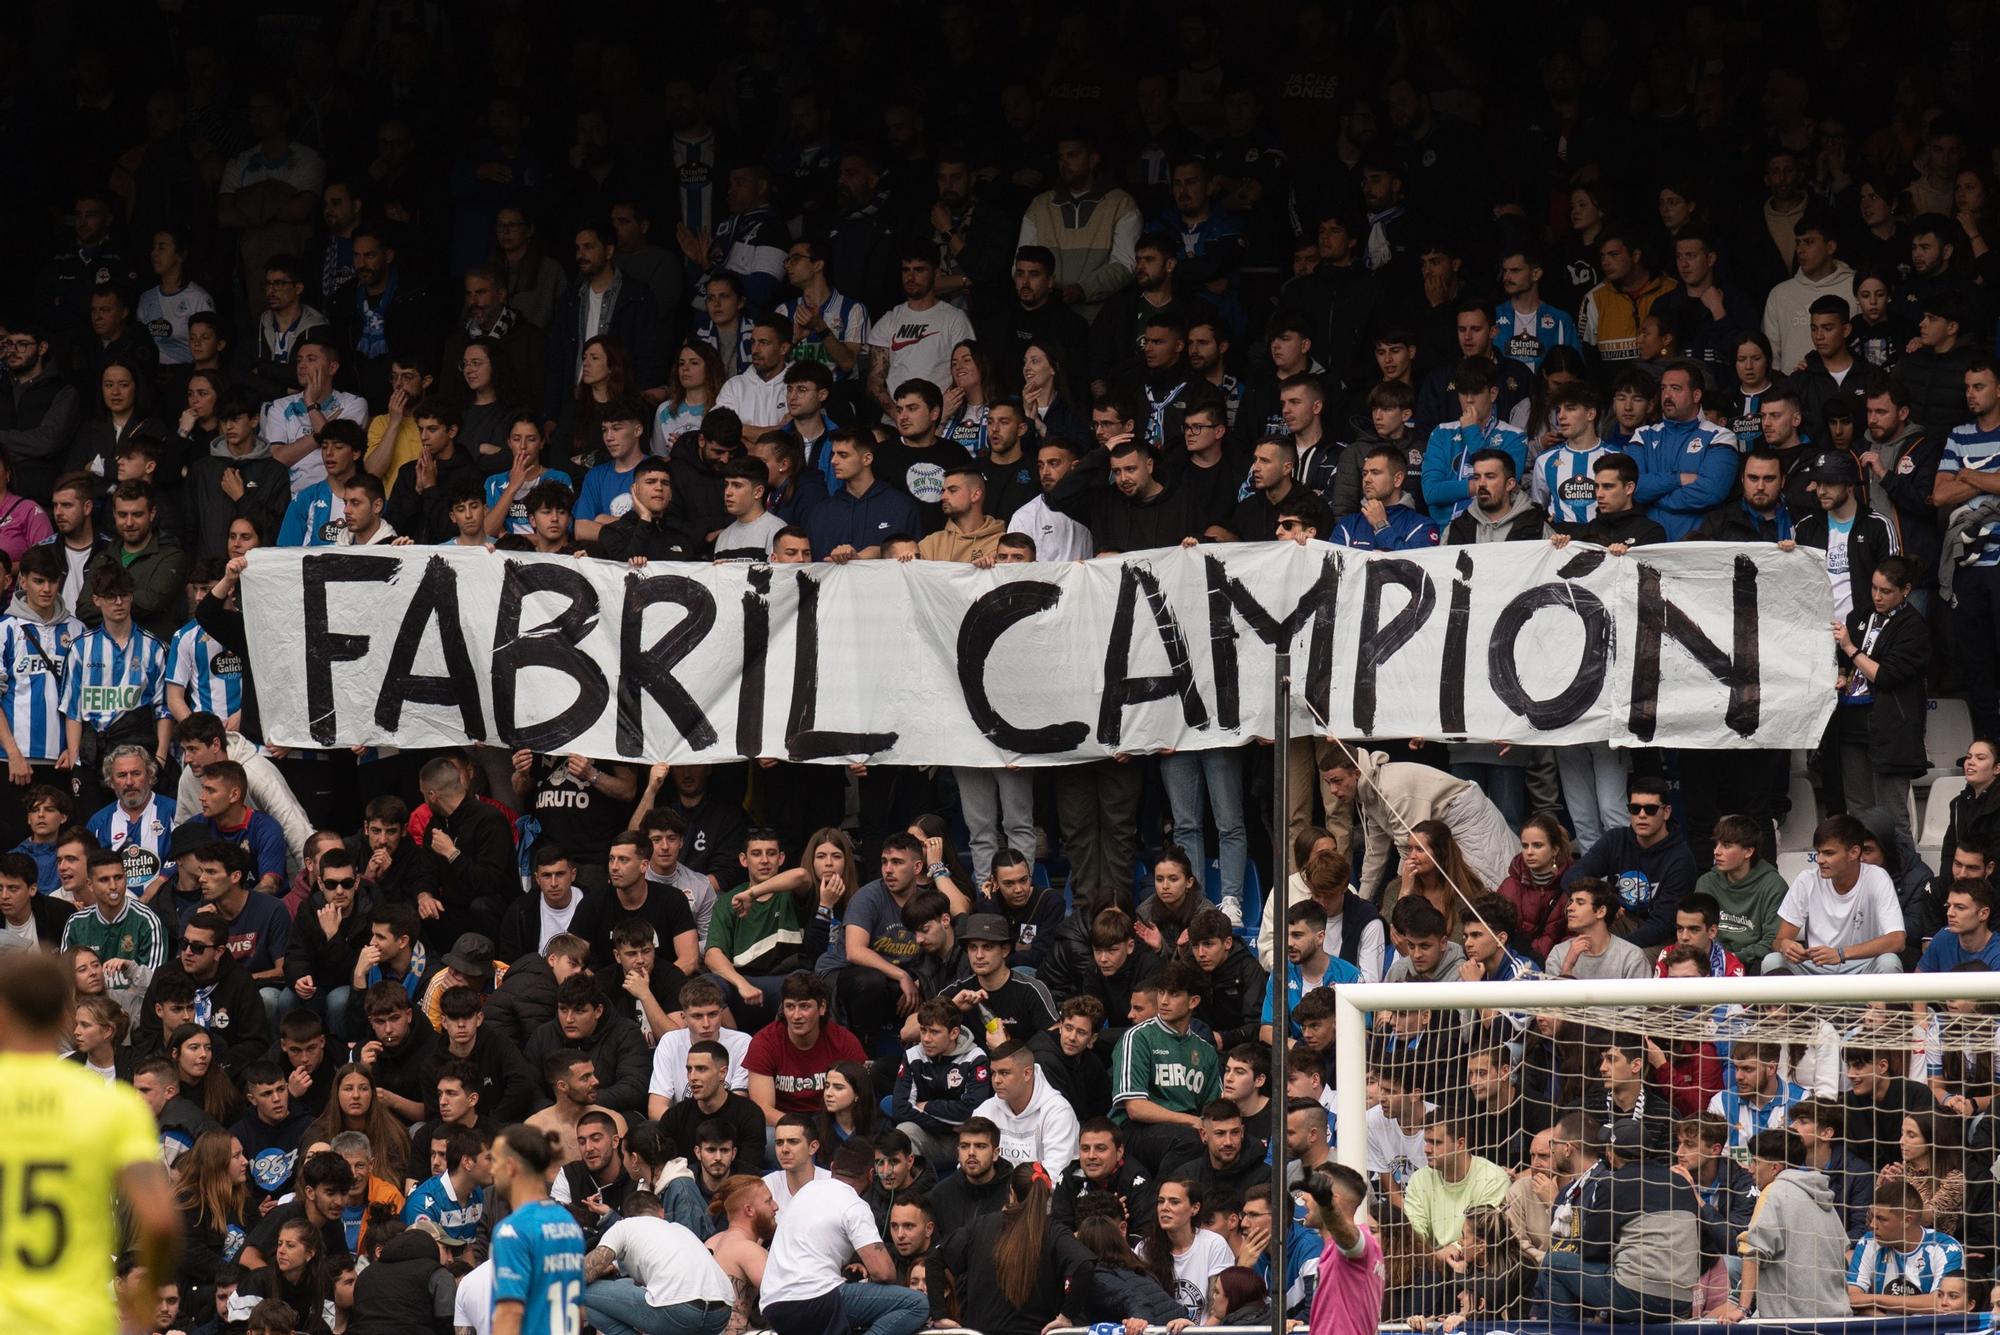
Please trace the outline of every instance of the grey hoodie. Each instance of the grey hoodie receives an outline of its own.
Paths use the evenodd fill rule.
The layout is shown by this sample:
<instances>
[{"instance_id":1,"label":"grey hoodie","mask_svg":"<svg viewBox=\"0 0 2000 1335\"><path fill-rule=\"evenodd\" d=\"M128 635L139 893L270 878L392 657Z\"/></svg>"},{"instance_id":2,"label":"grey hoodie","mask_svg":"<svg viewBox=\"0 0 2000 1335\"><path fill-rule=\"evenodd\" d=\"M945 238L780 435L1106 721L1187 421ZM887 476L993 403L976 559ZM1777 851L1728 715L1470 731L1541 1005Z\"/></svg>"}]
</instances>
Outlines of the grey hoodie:
<instances>
[{"instance_id":1,"label":"grey hoodie","mask_svg":"<svg viewBox=\"0 0 2000 1335\"><path fill-rule=\"evenodd\" d=\"M6 615L28 621L37 625L53 626L71 620L71 612L58 593L52 614L45 618L34 611L21 591L17 589L7 606Z\"/></svg>"},{"instance_id":2,"label":"grey hoodie","mask_svg":"<svg viewBox=\"0 0 2000 1335\"><path fill-rule=\"evenodd\" d=\"M1537 514L1538 508L1528 495L1518 489L1513 495L1511 505L1497 518L1489 517L1479 504L1470 505L1459 518L1470 518L1471 542L1475 545L1509 540L1511 527L1520 516ZM1447 542L1454 545L1461 543L1464 527L1454 519L1447 537ZM1547 526L1537 518L1528 525L1540 534Z\"/></svg>"},{"instance_id":3,"label":"grey hoodie","mask_svg":"<svg viewBox=\"0 0 2000 1335\"><path fill-rule=\"evenodd\" d=\"M1743 1258L1759 1262L1755 1315L1761 1318L1813 1319L1849 1315L1845 1280L1848 1239L1826 1175L1816 1170L1787 1168L1762 1190L1750 1222L1737 1247Z\"/></svg>"}]
</instances>

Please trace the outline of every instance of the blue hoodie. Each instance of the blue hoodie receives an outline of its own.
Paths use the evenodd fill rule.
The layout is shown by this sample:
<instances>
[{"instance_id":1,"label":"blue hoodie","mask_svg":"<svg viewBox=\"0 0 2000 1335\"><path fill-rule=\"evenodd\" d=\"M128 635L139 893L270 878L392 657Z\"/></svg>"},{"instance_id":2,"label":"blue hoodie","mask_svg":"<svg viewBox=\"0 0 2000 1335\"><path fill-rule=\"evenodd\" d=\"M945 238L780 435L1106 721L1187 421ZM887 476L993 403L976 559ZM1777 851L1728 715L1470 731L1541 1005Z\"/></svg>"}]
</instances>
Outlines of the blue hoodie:
<instances>
[{"instance_id":1,"label":"blue hoodie","mask_svg":"<svg viewBox=\"0 0 2000 1335\"><path fill-rule=\"evenodd\" d=\"M1735 487L1740 461L1735 434L1699 416L1689 420L1652 422L1638 429L1628 450L1641 470L1634 499L1667 533L1669 541L1679 541L1696 528L1707 513L1725 501ZM1683 482L1683 475L1692 475L1692 481Z\"/></svg>"},{"instance_id":2,"label":"blue hoodie","mask_svg":"<svg viewBox=\"0 0 2000 1335\"><path fill-rule=\"evenodd\" d=\"M1643 947L1672 944L1674 937L1676 906L1693 887L1697 867L1685 841L1674 831L1648 849L1640 845L1628 825L1609 829L1561 877L1565 891L1579 878L1597 878L1617 888L1627 919L1638 924L1626 934L1632 945Z\"/></svg>"},{"instance_id":3,"label":"blue hoodie","mask_svg":"<svg viewBox=\"0 0 2000 1335\"><path fill-rule=\"evenodd\" d=\"M899 532L915 538L921 536L923 521L914 501L904 492L877 478L865 494L857 499L845 485L838 488L825 501L815 506L806 521L815 560L824 560L839 546L851 545L857 552L880 544L886 537Z\"/></svg>"},{"instance_id":4,"label":"blue hoodie","mask_svg":"<svg viewBox=\"0 0 2000 1335\"><path fill-rule=\"evenodd\" d=\"M1484 449L1501 449L1513 459L1517 478L1528 474L1527 442L1520 430L1491 416L1481 428L1469 428L1453 421L1433 428L1425 449L1421 486L1433 522L1442 528L1470 504L1471 457Z\"/></svg>"}]
</instances>

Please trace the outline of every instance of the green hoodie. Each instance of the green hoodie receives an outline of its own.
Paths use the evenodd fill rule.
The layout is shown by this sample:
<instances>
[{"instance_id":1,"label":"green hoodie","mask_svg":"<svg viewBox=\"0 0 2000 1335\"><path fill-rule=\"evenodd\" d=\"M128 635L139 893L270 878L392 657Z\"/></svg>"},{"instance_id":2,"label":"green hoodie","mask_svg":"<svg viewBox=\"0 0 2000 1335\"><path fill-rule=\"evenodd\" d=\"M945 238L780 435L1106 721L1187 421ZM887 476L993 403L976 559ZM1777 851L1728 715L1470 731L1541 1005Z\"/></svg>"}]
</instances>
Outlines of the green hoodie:
<instances>
[{"instance_id":1,"label":"green hoodie","mask_svg":"<svg viewBox=\"0 0 2000 1335\"><path fill-rule=\"evenodd\" d=\"M1779 923L1778 909L1789 887L1772 863L1761 861L1754 863L1747 878L1740 884L1733 884L1721 871L1712 869L1698 879L1694 890L1714 896L1720 907L1719 941L1748 965L1755 969L1772 949Z\"/></svg>"}]
</instances>

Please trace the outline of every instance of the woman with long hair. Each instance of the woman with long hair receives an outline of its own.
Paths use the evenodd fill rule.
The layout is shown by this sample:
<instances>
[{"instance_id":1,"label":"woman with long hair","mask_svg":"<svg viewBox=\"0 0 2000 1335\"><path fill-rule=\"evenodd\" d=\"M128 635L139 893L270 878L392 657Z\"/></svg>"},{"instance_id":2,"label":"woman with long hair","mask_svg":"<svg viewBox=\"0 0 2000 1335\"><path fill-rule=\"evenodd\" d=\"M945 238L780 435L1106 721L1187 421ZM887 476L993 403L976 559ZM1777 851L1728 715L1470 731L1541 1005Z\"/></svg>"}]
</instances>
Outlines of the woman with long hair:
<instances>
[{"instance_id":1,"label":"woman with long hair","mask_svg":"<svg viewBox=\"0 0 2000 1335\"><path fill-rule=\"evenodd\" d=\"M348 1130L368 1136L375 1163L389 1181L404 1182L411 1152L411 1139L406 1129L379 1098L376 1085L368 1069L355 1062L342 1065L335 1074L333 1093L322 1113L308 1126L303 1139L331 1141L333 1137Z\"/></svg>"},{"instance_id":2,"label":"woman with long hair","mask_svg":"<svg viewBox=\"0 0 2000 1335\"><path fill-rule=\"evenodd\" d=\"M1939 867L1949 869L1959 844L1969 841L1980 843L1990 854L2000 839L2000 777L2000 742L1980 736L1968 745L1960 766L1966 784L1950 799L1948 823L1939 855Z\"/></svg>"},{"instance_id":3,"label":"woman with long hair","mask_svg":"<svg viewBox=\"0 0 2000 1335\"><path fill-rule=\"evenodd\" d=\"M1079 1201L1079 1214L1074 1237L1096 1258L1091 1285L1081 1301L1073 1298L1070 1306L1082 1305L1082 1313L1073 1313L1081 1323L1120 1322L1134 1316L1158 1327L1187 1317L1183 1309L1151 1273L1146 1261L1132 1250L1123 1219L1111 1213L1084 1214Z\"/></svg>"},{"instance_id":4,"label":"woman with long hair","mask_svg":"<svg viewBox=\"0 0 2000 1335\"><path fill-rule=\"evenodd\" d=\"M293 1308L298 1316L297 1335L325 1335L328 1329L324 1319L324 1306L332 1295L332 1282L338 1263L330 1265L319 1228L302 1216L288 1220L279 1227L276 1246L266 1265L245 1275L230 1302L229 1314L232 1321L245 1319L261 1300L277 1298Z\"/></svg>"},{"instance_id":5,"label":"woman with long hair","mask_svg":"<svg viewBox=\"0 0 2000 1335\"><path fill-rule=\"evenodd\" d=\"M130 357L122 354L111 357L100 370L96 387L97 409L79 428L68 455L67 469L86 471L108 482L116 478L116 455L120 446L133 439L150 439L159 445L164 460L172 456L167 428L152 417L151 374ZM174 460L174 476L178 477L179 461Z\"/></svg>"},{"instance_id":6,"label":"woman with long hair","mask_svg":"<svg viewBox=\"0 0 2000 1335\"><path fill-rule=\"evenodd\" d=\"M973 340L967 339L955 345L949 360L950 386L943 392L944 419L938 430L939 437L954 441L972 455L982 452L986 443L987 409L996 392L992 362Z\"/></svg>"},{"instance_id":7,"label":"woman with long hair","mask_svg":"<svg viewBox=\"0 0 2000 1335\"><path fill-rule=\"evenodd\" d=\"M1191 859L1178 845L1168 844L1163 847L1154 867L1152 896L1138 906L1133 931L1140 941L1162 956L1171 955L1184 943L1186 931L1195 914L1208 905Z\"/></svg>"},{"instance_id":8,"label":"woman with long hair","mask_svg":"<svg viewBox=\"0 0 2000 1335\"><path fill-rule=\"evenodd\" d=\"M526 536L533 530L524 502L529 493L545 482L555 482L575 492L578 483L567 472L546 466L544 426L535 412L521 411L511 415L506 432L506 447L512 460L508 471L491 473L483 482L487 514L484 529L490 539L508 533Z\"/></svg>"},{"instance_id":9,"label":"woman with long hair","mask_svg":"<svg viewBox=\"0 0 2000 1335\"><path fill-rule=\"evenodd\" d=\"M925 862L918 875L919 888L936 888L951 902L954 914L970 912L973 906L972 894L976 886L951 838L949 824L939 815L928 813L915 817L907 832L925 846ZM933 875L934 867L943 867L943 875Z\"/></svg>"},{"instance_id":10,"label":"woman with long hair","mask_svg":"<svg viewBox=\"0 0 2000 1335\"><path fill-rule=\"evenodd\" d=\"M1209 1279L1235 1262L1234 1255L1223 1236L1200 1227L1204 1194L1196 1179L1178 1176L1161 1182L1156 1195L1154 1218L1147 1224L1139 1251L1153 1277L1183 1309L1182 1316L1199 1325L1207 1315Z\"/></svg>"},{"instance_id":11,"label":"woman with long hair","mask_svg":"<svg viewBox=\"0 0 2000 1335\"><path fill-rule=\"evenodd\" d=\"M1023 406L1040 439L1062 439L1084 449L1092 443L1087 403L1081 406L1073 399L1062 349L1057 342L1034 338L1025 345L1022 358Z\"/></svg>"},{"instance_id":12,"label":"woman with long hair","mask_svg":"<svg viewBox=\"0 0 2000 1335\"><path fill-rule=\"evenodd\" d=\"M1930 1217L1923 1222L1941 1232L1957 1238L1965 1205L1965 1179L1963 1167L1963 1118L1929 1108L1907 1111L1901 1121L1899 1159L1884 1166L1877 1179L1878 1187L1899 1180L1907 1182L1921 1196Z\"/></svg>"},{"instance_id":13,"label":"woman with long hair","mask_svg":"<svg viewBox=\"0 0 2000 1335\"><path fill-rule=\"evenodd\" d=\"M1054 1225L1049 1216L1053 1182L1039 1163L1015 1164L1009 1178L1009 1202L999 1213L983 1215L951 1233L941 1256L955 1278L961 1301L961 1318L969 1328L991 1335L1037 1335L1063 1313L1066 1286L1078 1293L1088 1292L1096 1259L1072 1234Z\"/></svg>"},{"instance_id":14,"label":"woman with long hair","mask_svg":"<svg viewBox=\"0 0 2000 1335\"><path fill-rule=\"evenodd\" d=\"M629 391L629 367L622 341L602 334L584 342L580 355L581 370L574 398L565 403L557 424L554 443L562 453L555 460L571 475L579 478L607 457L602 444L601 415L606 405Z\"/></svg>"},{"instance_id":15,"label":"woman with long hair","mask_svg":"<svg viewBox=\"0 0 2000 1335\"><path fill-rule=\"evenodd\" d=\"M1560 878L1575 859L1570 836L1556 813L1544 811L1530 815L1520 829L1521 846L1497 892L1513 905L1520 923L1520 937L1512 944L1519 950L1545 959L1550 946L1567 934Z\"/></svg>"},{"instance_id":16,"label":"woman with long hair","mask_svg":"<svg viewBox=\"0 0 2000 1335\"><path fill-rule=\"evenodd\" d=\"M1976 283L1982 285L1991 266L1987 258L1992 252L1994 239L2000 236L2000 194L1995 191L1991 179L1976 166L1964 166L1956 175L1953 194L1954 206L1952 217L1964 234L1969 248L1968 261Z\"/></svg>"},{"instance_id":17,"label":"woman with long hair","mask_svg":"<svg viewBox=\"0 0 2000 1335\"><path fill-rule=\"evenodd\" d=\"M1445 917L1449 937L1454 940L1462 939L1460 916L1463 904L1488 890L1465 858L1449 826L1441 820L1426 820L1413 826L1395 892L1384 905L1385 914L1403 895L1418 894L1428 899Z\"/></svg>"},{"instance_id":18,"label":"woman with long hair","mask_svg":"<svg viewBox=\"0 0 2000 1335\"><path fill-rule=\"evenodd\" d=\"M169 1060L175 1062L177 1079L184 1096L199 1104L211 1118L227 1126L241 1114L243 1104L241 1096L216 1057L214 1037L210 1030L192 1022L177 1026L168 1039L166 1051Z\"/></svg>"},{"instance_id":19,"label":"woman with long hair","mask_svg":"<svg viewBox=\"0 0 2000 1335\"><path fill-rule=\"evenodd\" d=\"M866 1062L844 1061L835 1064L826 1074L822 1095L823 1110L818 1116L821 1163L830 1164L835 1151L854 1136L872 1138L880 1118L880 1110L874 1090L873 1077Z\"/></svg>"},{"instance_id":20,"label":"woman with long hair","mask_svg":"<svg viewBox=\"0 0 2000 1335\"><path fill-rule=\"evenodd\" d=\"M184 1246L179 1274L184 1309L194 1314L211 1310L201 1304L212 1292L218 1267L237 1260L253 1222L247 1215L248 1160L240 1143L226 1130L215 1129L203 1132L177 1160L172 1170L176 1203L182 1214Z\"/></svg>"},{"instance_id":21,"label":"woman with long hair","mask_svg":"<svg viewBox=\"0 0 2000 1335\"><path fill-rule=\"evenodd\" d=\"M651 453L670 459L680 437L698 428L707 410L716 403L724 378L721 360L714 346L700 338L690 337L682 342L676 353L667 396L658 409L650 444Z\"/></svg>"},{"instance_id":22,"label":"woman with long hair","mask_svg":"<svg viewBox=\"0 0 2000 1335\"><path fill-rule=\"evenodd\" d=\"M527 401L499 340L482 334L467 341L455 368L456 378L449 395L459 406L461 420L458 447L470 447L483 463L497 462L505 455L508 429L518 406Z\"/></svg>"},{"instance_id":23,"label":"woman with long hair","mask_svg":"<svg viewBox=\"0 0 2000 1335\"><path fill-rule=\"evenodd\" d=\"M219 439L220 429L217 408L228 387L226 379L220 371L194 370L187 375L184 405L176 427L182 457L191 461L210 454Z\"/></svg>"}]
</instances>

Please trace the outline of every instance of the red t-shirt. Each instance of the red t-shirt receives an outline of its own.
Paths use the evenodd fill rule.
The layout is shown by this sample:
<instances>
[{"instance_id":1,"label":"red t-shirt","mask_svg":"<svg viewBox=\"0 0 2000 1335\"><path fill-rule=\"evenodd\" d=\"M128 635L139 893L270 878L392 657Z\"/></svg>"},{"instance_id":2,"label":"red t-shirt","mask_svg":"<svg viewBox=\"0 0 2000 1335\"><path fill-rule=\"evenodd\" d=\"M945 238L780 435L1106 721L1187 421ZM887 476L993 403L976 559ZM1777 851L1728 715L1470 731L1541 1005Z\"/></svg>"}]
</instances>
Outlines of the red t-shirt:
<instances>
[{"instance_id":1,"label":"red t-shirt","mask_svg":"<svg viewBox=\"0 0 2000 1335\"><path fill-rule=\"evenodd\" d=\"M824 1111L823 1090L827 1071L840 1061L865 1062L866 1056L861 1044L850 1031L831 1021L823 1022L818 1040L812 1048L800 1050L789 1038L782 1018L765 1026L753 1037L742 1065L747 1073L774 1077L776 1088L776 1104L780 1113L818 1113Z\"/></svg>"}]
</instances>

